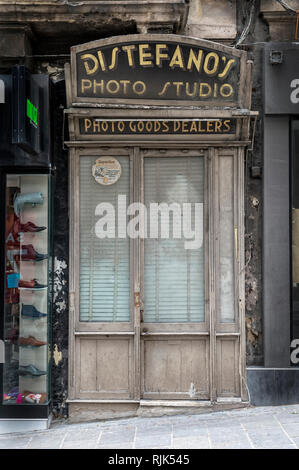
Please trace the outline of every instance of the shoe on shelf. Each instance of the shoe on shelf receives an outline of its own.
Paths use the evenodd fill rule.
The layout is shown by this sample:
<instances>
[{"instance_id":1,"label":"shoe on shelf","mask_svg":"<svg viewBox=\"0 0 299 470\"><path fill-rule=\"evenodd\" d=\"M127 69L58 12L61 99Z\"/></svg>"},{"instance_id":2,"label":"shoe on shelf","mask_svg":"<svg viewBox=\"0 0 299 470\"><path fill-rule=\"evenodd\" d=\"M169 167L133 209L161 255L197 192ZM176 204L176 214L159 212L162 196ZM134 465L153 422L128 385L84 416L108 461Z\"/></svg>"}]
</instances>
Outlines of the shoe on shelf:
<instances>
[{"instance_id":1,"label":"shoe on shelf","mask_svg":"<svg viewBox=\"0 0 299 470\"><path fill-rule=\"evenodd\" d=\"M33 233L42 231L46 229L46 227L44 226L37 226L32 222L29 221L23 224L21 223L19 218L17 218L14 223L13 232L17 234L21 232L29 232Z\"/></svg>"},{"instance_id":2,"label":"shoe on shelf","mask_svg":"<svg viewBox=\"0 0 299 470\"><path fill-rule=\"evenodd\" d=\"M27 338L24 337L20 337L19 340L19 345L25 347L39 347L43 346L47 344L47 342L40 341L36 339L36 338L32 336L28 336Z\"/></svg>"},{"instance_id":3,"label":"shoe on shelf","mask_svg":"<svg viewBox=\"0 0 299 470\"><path fill-rule=\"evenodd\" d=\"M8 394L5 394L4 392L3 397L3 401L9 401L14 400L14 397L13 397Z\"/></svg>"},{"instance_id":4,"label":"shoe on shelf","mask_svg":"<svg viewBox=\"0 0 299 470\"><path fill-rule=\"evenodd\" d=\"M23 280L19 280L18 288L21 289L37 290L40 289L47 289L48 286L47 285L39 284L37 280L35 279L28 281Z\"/></svg>"},{"instance_id":5,"label":"shoe on shelf","mask_svg":"<svg viewBox=\"0 0 299 470\"><path fill-rule=\"evenodd\" d=\"M21 315L27 317L39 318L46 317L47 315L47 314L39 312L36 308L36 307L32 305L28 305L22 304L22 306Z\"/></svg>"},{"instance_id":6,"label":"shoe on shelf","mask_svg":"<svg viewBox=\"0 0 299 470\"><path fill-rule=\"evenodd\" d=\"M14 387L6 394L5 392L4 395L4 400L7 401L12 400L16 400L17 397L19 393L18 387Z\"/></svg>"},{"instance_id":7,"label":"shoe on shelf","mask_svg":"<svg viewBox=\"0 0 299 470\"><path fill-rule=\"evenodd\" d=\"M14 203L14 211L17 216L19 216L20 212L24 210L24 204L31 204L34 206L37 204L42 204L44 201L43 194L40 192L34 192L30 193L26 193L20 194L15 198Z\"/></svg>"},{"instance_id":8,"label":"shoe on shelf","mask_svg":"<svg viewBox=\"0 0 299 470\"><path fill-rule=\"evenodd\" d=\"M45 371L39 370L37 367L31 364L30 364L26 366L19 366L18 374L22 376L28 375L33 376L40 376L45 375L48 373Z\"/></svg>"},{"instance_id":9,"label":"shoe on shelf","mask_svg":"<svg viewBox=\"0 0 299 470\"><path fill-rule=\"evenodd\" d=\"M33 404L45 403L47 395L46 393L33 393L28 391L24 391L22 395L22 403L27 402Z\"/></svg>"},{"instance_id":10,"label":"shoe on shelf","mask_svg":"<svg viewBox=\"0 0 299 470\"><path fill-rule=\"evenodd\" d=\"M23 261L32 261L30 260L37 261L41 261L48 258L48 255L46 254L41 254L36 251L33 246L33 245L29 244L31 245L22 245L21 249L20 260Z\"/></svg>"}]
</instances>

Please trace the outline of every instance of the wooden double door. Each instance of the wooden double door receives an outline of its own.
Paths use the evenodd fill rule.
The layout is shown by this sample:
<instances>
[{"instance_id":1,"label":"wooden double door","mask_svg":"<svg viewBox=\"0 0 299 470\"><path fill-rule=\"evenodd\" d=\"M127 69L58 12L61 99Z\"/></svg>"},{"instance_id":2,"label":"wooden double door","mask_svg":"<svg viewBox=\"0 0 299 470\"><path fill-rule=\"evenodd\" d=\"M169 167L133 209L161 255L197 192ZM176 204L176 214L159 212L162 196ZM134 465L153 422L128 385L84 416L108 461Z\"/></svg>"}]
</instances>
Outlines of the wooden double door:
<instances>
[{"instance_id":1,"label":"wooden double door","mask_svg":"<svg viewBox=\"0 0 299 470\"><path fill-rule=\"evenodd\" d=\"M70 358L69 401L101 404L109 402L128 403L179 401L213 402L246 400L244 332L243 187L243 147L215 146L169 147L105 147L73 148L70 153L70 220L71 224L70 257L72 261L70 283ZM114 185L99 184L94 177L94 166L100 157L108 157L120 163L121 173Z\"/></svg>"}]
</instances>

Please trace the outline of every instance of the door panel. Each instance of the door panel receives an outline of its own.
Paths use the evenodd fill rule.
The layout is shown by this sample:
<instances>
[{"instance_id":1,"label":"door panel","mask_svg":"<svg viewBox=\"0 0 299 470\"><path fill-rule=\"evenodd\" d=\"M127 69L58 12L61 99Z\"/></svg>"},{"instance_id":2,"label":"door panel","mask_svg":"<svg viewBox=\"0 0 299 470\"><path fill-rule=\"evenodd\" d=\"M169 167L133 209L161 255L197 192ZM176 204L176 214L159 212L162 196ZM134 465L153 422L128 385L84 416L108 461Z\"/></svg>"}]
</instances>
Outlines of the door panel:
<instances>
[{"instance_id":1,"label":"door panel","mask_svg":"<svg viewBox=\"0 0 299 470\"><path fill-rule=\"evenodd\" d=\"M217 397L236 397L240 396L239 363L239 337L235 338L221 338L217 339Z\"/></svg>"},{"instance_id":2,"label":"door panel","mask_svg":"<svg viewBox=\"0 0 299 470\"><path fill-rule=\"evenodd\" d=\"M111 398L130 398L132 395L132 355L133 343L132 338L117 338L113 337L89 338L76 338L76 344L78 372L76 387L78 397L87 399L92 398L102 399Z\"/></svg>"},{"instance_id":3,"label":"door panel","mask_svg":"<svg viewBox=\"0 0 299 470\"><path fill-rule=\"evenodd\" d=\"M181 339L175 336L166 338L144 338L143 343L143 352L142 361L144 365L144 373L143 394L144 398L177 399L209 399L209 343L208 339L194 339L193 337Z\"/></svg>"}]
</instances>

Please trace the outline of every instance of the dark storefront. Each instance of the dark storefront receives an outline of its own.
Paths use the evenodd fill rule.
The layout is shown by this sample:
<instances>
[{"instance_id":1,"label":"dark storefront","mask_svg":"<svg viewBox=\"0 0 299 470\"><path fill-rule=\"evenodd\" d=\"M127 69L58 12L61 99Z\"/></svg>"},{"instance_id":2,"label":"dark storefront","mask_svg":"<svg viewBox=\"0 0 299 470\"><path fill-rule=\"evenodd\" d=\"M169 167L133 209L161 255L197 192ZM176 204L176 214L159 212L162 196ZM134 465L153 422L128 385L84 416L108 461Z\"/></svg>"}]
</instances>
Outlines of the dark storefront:
<instances>
[{"instance_id":1,"label":"dark storefront","mask_svg":"<svg viewBox=\"0 0 299 470\"><path fill-rule=\"evenodd\" d=\"M299 101L298 94L299 78L298 58L299 50L298 43L278 43L274 42L264 45L264 74L263 78L264 100L264 151L263 214L263 325L264 347L264 367L250 367L247 373L252 403L258 405L298 403L298 387L299 381L298 358L299 331L298 326L298 257L297 249L298 227L298 133Z\"/></svg>"},{"instance_id":2,"label":"dark storefront","mask_svg":"<svg viewBox=\"0 0 299 470\"><path fill-rule=\"evenodd\" d=\"M1 108L1 162L0 171L1 187L1 279L5 282L1 282L1 336L4 347L4 362L1 366L1 382L2 398L0 413L1 432L15 431L21 419L24 424L24 429L43 428L48 425L51 402L50 380L51 356L51 345L52 274L53 270L52 247L53 207L52 199L53 173L51 164L49 111L49 76L40 74L32 74L23 66L16 66L11 69L11 74L1 75L4 90Z\"/></svg>"}]
</instances>

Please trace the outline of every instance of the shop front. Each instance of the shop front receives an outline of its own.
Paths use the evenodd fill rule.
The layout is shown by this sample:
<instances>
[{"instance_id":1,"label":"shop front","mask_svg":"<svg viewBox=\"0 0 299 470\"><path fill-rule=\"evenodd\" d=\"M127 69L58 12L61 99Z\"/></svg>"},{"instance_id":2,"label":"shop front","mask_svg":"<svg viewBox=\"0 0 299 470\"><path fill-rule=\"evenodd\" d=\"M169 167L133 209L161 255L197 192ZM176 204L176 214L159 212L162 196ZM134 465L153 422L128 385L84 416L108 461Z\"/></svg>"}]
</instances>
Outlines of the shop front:
<instances>
[{"instance_id":1,"label":"shop front","mask_svg":"<svg viewBox=\"0 0 299 470\"><path fill-rule=\"evenodd\" d=\"M44 74L32 74L26 67L18 65L11 68L11 73L1 75L1 81L3 85L0 112L0 126L2 130L0 141L0 192L1 196L0 227L0 275L1 279L0 296L0 337L2 348L0 360L0 388L1 392L0 413L0 433L29 431L33 429L46 429L50 421L51 400L50 385L51 351L52 265L52 189L53 171L51 164L49 117L49 77Z\"/></svg>"},{"instance_id":2,"label":"shop front","mask_svg":"<svg viewBox=\"0 0 299 470\"><path fill-rule=\"evenodd\" d=\"M299 279L298 274L299 259L298 254L298 231L299 223L298 210L299 206L298 195L298 153L299 79L298 56L299 50L297 42L269 42L264 48L263 102L264 106L263 129L264 139L263 148L264 152L263 205L263 326L264 348L264 367L250 367L247 372L249 388L253 405L273 405L298 403L298 385L299 381L298 356L299 335L298 318Z\"/></svg>"},{"instance_id":3,"label":"shop front","mask_svg":"<svg viewBox=\"0 0 299 470\"><path fill-rule=\"evenodd\" d=\"M71 64L66 66L68 138L64 143L69 149L70 261L69 394L68 398L70 419L76 420L148 413L154 414L207 407L242 406L248 402L245 370L244 255L244 157L249 141L250 119L256 115L250 111L252 64L247 60L245 52L209 42L183 36L163 34L122 36L76 46L71 49Z\"/></svg>"}]
</instances>

